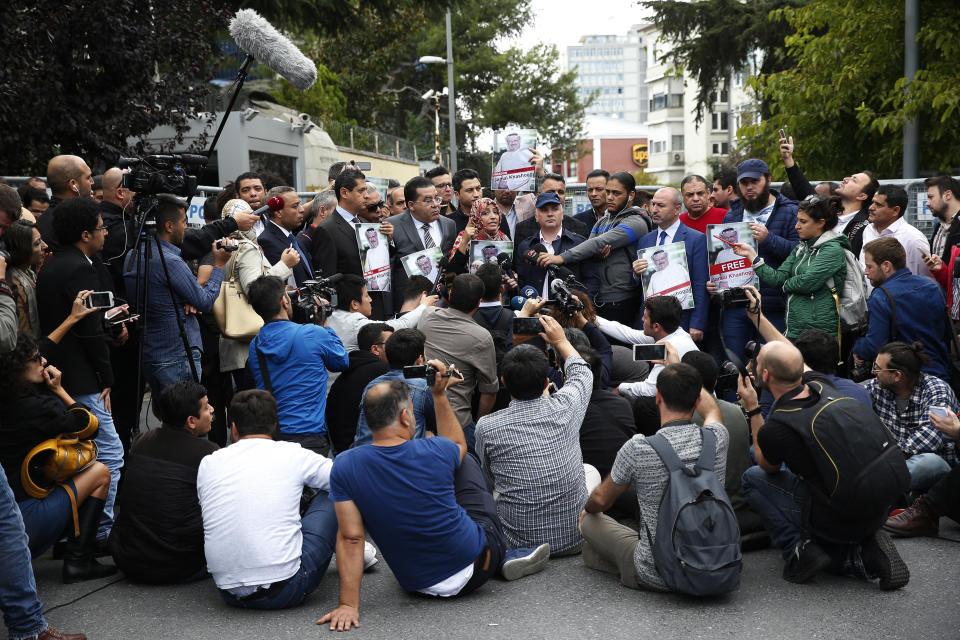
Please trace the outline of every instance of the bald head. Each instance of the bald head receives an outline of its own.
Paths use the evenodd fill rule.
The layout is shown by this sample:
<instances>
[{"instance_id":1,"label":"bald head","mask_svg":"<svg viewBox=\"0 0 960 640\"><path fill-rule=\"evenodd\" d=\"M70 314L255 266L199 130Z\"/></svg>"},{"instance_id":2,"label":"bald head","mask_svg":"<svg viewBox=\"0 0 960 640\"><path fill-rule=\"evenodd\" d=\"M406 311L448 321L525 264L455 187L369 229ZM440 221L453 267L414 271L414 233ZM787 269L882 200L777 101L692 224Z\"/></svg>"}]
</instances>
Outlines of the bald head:
<instances>
[{"instance_id":1,"label":"bald head","mask_svg":"<svg viewBox=\"0 0 960 640\"><path fill-rule=\"evenodd\" d=\"M666 229L673 225L677 219L681 210L682 204L682 197L680 191L673 187L663 187L656 191L649 205L652 220L656 225L662 229Z\"/></svg>"},{"instance_id":2,"label":"bald head","mask_svg":"<svg viewBox=\"0 0 960 640\"><path fill-rule=\"evenodd\" d=\"M804 362L801 352L792 344L780 341L768 343L762 347L758 357L758 366L761 371L765 370L769 372L770 378L769 383L788 388L793 388L800 384L803 373Z\"/></svg>"},{"instance_id":3,"label":"bald head","mask_svg":"<svg viewBox=\"0 0 960 640\"><path fill-rule=\"evenodd\" d=\"M125 207L132 198L132 193L128 190L122 187L122 176L129 170L122 170L116 167L107 170L102 178L103 198L104 202L109 202L121 207Z\"/></svg>"},{"instance_id":4,"label":"bald head","mask_svg":"<svg viewBox=\"0 0 960 640\"><path fill-rule=\"evenodd\" d=\"M405 407L409 410L406 417L407 422L413 419L413 414L409 396L409 386L402 380L390 380L371 387L364 396L363 403L363 410L368 425L376 440L380 431L388 427L396 426L401 419L401 412Z\"/></svg>"},{"instance_id":5,"label":"bald head","mask_svg":"<svg viewBox=\"0 0 960 640\"><path fill-rule=\"evenodd\" d=\"M47 179L53 195L65 199L73 198L81 196L88 197L92 196L93 179L91 170L82 158L72 155L58 155L49 161L47 169Z\"/></svg>"}]
</instances>

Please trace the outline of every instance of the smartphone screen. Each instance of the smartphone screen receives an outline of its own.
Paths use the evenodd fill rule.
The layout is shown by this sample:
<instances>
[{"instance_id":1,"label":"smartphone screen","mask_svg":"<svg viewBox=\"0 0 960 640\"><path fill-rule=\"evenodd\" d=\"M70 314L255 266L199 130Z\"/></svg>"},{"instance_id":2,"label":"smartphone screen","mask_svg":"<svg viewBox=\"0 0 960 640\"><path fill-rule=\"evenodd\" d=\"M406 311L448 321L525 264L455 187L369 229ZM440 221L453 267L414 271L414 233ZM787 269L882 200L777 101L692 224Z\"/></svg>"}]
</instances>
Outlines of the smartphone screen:
<instances>
[{"instance_id":1,"label":"smartphone screen","mask_svg":"<svg viewBox=\"0 0 960 640\"><path fill-rule=\"evenodd\" d=\"M109 291L104 292L92 292L86 299L86 306L89 308L109 308L114 306L113 299L113 293Z\"/></svg>"},{"instance_id":2,"label":"smartphone screen","mask_svg":"<svg viewBox=\"0 0 960 640\"><path fill-rule=\"evenodd\" d=\"M666 354L665 345L661 344L646 345L634 344L633 349L634 361L652 361L665 360Z\"/></svg>"},{"instance_id":3,"label":"smartphone screen","mask_svg":"<svg viewBox=\"0 0 960 640\"><path fill-rule=\"evenodd\" d=\"M779 136L782 139L786 139L787 137L784 129L782 128L778 130Z\"/></svg>"},{"instance_id":4,"label":"smartphone screen","mask_svg":"<svg viewBox=\"0 0 960 640\"><path fill-rule=\"evenodd\" d=\"M942 406L930 406L930 413L941 418L945 418L949 416L949 412L947 408Z\"/></svg>"},{"instance_id":5,"label":"smartphone screen","mask_svg":"<svg viewBox=\"0 0 960 640\"><path fill-rule=\"evenodd\" d=\"M540 333L544 330L539 318L527 318L515 317L513 320L513 333L519 335L535 335Z\"/></svg>"}]
</instances>

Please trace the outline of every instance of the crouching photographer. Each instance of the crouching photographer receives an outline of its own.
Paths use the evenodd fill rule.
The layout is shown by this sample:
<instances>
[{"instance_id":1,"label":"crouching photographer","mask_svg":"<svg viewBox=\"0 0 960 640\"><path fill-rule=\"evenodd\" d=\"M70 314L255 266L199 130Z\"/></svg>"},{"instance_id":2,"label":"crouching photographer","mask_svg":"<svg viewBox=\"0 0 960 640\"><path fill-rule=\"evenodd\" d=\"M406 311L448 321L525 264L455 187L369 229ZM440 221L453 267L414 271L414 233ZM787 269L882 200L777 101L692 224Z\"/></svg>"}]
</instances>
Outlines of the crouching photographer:
<instances>
[{"instance_id":1,"label":"crouching photographer","mask_svg":"<svg viewBox=\"0 0 960 640\"><path fill-rule=\"evenodd\" d=\"M281 279L274 276L262 276L253 282L248 289L248 301L265 323L257 337L251 342L248 363L257 388L271 392L276 399L279 419L279 429L275 438L300 443L303 447L324 455L328 454L330 447L325 418L328 370L343 371L349 366L349 360L341 340L330 327L311 324L298 324L293 322L293 304Z\"/></svg>"}]
</instances>

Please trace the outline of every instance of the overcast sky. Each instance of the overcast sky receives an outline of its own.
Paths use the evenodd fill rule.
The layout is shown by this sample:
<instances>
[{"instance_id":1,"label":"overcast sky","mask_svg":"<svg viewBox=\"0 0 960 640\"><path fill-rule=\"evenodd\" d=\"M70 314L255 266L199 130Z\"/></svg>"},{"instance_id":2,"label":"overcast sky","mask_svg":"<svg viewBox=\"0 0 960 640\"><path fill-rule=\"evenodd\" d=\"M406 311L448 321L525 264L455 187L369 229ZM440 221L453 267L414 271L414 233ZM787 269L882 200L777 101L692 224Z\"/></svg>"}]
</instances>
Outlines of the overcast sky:
<instances>
[{"instance_id":1,"label":"overcast sky","mask_svg":"<svg viewBox=\"0 0 960 640\"><path fill-rule=\"evenodd\" d=\"M582 35L602 34L625 35L629 27L633 24L644 22L645 10L634 0L582 0L530 0L534 21L521 38L520 46L527 49L532 44L539 41L556 45L561 54L565 54L566 47L575 44Z\"/></svg>"}]
</instances>

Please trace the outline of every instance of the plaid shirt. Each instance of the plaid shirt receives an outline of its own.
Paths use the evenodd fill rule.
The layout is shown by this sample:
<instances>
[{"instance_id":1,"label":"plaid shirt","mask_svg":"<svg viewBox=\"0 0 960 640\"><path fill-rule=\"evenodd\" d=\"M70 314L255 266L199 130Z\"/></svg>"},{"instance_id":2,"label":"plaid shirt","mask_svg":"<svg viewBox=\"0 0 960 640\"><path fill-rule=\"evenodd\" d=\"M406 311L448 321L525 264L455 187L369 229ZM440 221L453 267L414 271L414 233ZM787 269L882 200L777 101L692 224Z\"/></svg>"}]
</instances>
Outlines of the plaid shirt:
<instances>
[{"instance_id":1,"label":"plaid shirt","mask_svg":"<svg viewBox=\"0 0 960 640\"><path fill-rule=\"evenodd\" d=\"M571 355L564 364L566 380L561 390L552 396L526 400L513 400L507 408L481 418L476 424L476 451L484 468L492 477L498 494L497 507L506 537L512 548L536 546L549 541L552 552L563 552L582 545L577 519L587 499L583 461L579 441L579 431L592 391L592 374L589 367L579 356Z\"/></svg>"},{"instance_id":2,"label":"plaid shirt","mask_svg":"<svg viewBox=\"0 0 960 640\"><path fill-rule=\"evenodd\" d=\"M865 385L871 396L874 410L888 429L893 433L901 450L910 455L928 452L937 453L952 465L957 463L958 459L953 441L934 427L929 418L929 411L931 406L943 406L954 412L958 412L958 403L956 397L948 384L936 377L922 373L908 399L906 408L902 411L898 407L894 393L880 387L876 379L872 379Z\"/></svg>"}]
</instances>

